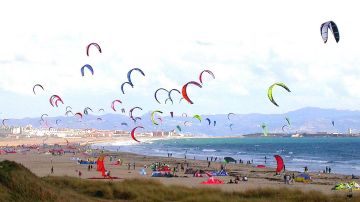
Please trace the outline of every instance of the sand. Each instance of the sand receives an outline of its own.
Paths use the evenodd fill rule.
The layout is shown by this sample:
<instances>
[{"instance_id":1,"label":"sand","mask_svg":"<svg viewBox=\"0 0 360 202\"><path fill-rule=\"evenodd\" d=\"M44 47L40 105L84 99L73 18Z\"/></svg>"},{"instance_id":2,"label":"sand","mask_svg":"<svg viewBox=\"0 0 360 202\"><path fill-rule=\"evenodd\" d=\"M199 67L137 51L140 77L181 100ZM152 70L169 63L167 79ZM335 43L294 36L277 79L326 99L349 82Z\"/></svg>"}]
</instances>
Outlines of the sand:
<instances>
[{"instance_id":1,"label":"sand","mask_svg":"<svg viewBox=\"0 0 360 202\"><path fill-rule=\"evenodd\" d=\"M151 177L152 170L146 168L147 176L140 175L140 170L145 165L150 165L155 162L161 162L169 164L171 168L181 163L185 163L185 159L145 156L122 152L116 153L105 152L109 155L114 156L112 163L109 157L105 157L105 168L111 171L111 176L122 178L118 180L135 178L150 179L158 180L167 185L181 185L189 187L209 187L218 188L227 191L241 191L250 189L267 188L296 188L305 191L316 190L328 194L333 193L346 194L346 191L335 191L330 189L338 182L347 182L352 181L350 176L335 174L309 173L313 180L312 182L306 184L298 182L286 186L283 181L283 176L275 176L274 168L257 168L251 165L237 164L228 164L226 168L229 174L234 175L247 176L249 180L245 182L241 181L237 184L207 185L199 184L203 181L207 180L207 176L198 178L180 171L176 173L179 177L166 178L164 177ZM87 160L88 158L96 160L96 157L93 158L84 152L78 152L74 155L69 153L54 156L48 153L49 148L47 149L40 148L39 150L35 149L26 152L0 155L0 160L11 160L22 164L40 177L49 175L78 177L78 170L82 173L81 178L101 177L101 173L96 170L96 164L93 169L89 171L87 165L81 165L77 163L76 158ZM211 162L210 168L207 167L207 162L199 160L191 160L187 159L186 162L189 163L189 167L196 169L209 170L220 170L221 162ZM24 141L16 140L16 143L11 142L1 141L2 145L5 142L9 145L15 145L20 142L24 144L39 144L39 139ZM226 175L225 177L215 177L227 182L235 177ZM105 142L110 140L106 138L91 139L92 142ZM135 162L136 167L134 171L132 165L129 171L127 164ZM123 165L112 165L119 157ZM64 139L56 139L48 141L58 143ZM128 138L120 138L115 141L128 141ZM84 144L90 140L83 141L71 141ZM52 165L54 169L54 174L50 173ZM93 153L100 153L101 151L93 150ZM286 172L291 175L294 172L288 171ZM360 184L360 179L355 181ZM79 148L85 149L81 145ZM63 145L64 149L67 146Z\"/></svg>"}]
</instances>

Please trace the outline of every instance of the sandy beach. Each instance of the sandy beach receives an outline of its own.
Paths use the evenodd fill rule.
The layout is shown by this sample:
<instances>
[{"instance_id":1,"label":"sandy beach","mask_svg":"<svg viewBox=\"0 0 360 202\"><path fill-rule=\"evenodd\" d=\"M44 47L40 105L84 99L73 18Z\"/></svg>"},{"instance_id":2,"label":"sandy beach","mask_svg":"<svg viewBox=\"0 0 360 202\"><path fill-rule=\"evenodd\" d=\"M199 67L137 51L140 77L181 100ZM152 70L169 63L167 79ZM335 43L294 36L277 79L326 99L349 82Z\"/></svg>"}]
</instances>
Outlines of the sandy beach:
<instances>
[{"instance_id":1,"label":"sandy beach","mask_svg":"<svg viewBox=\"0 0 360 202\"><path fill-rule=\"evenodd\" d=\"M179 167L182 162L186 171L188 162L188 168L199 169L206 171L216 170L220 170L221 162L212 162L209 168L207 161L198 160L161 157L144 156L135 154L120 152L105 152L106 156L104 161L106 169L110 171L112 176L121 178L117 180L136 178L149 178L160 181L166 185L181 185L189 187L206 187L208 186L218 188L227 191L240 191L261 188L295 188L305 191L316 190L327 194L334 193L345 194L347 191L334 191L330 189L337 183L352 181L351 176L340 175L336 174L313 173L309 173L313 180L312 182L306 184L298 182L288 185L284 184L283 176L275 176L275 168L257 168L251 165L239 164L227 164L226 169L230 176L216 177L222 180L226 183L235 176L248 176L248 181L241 181L237 184L203 185L200 183L207 180L206 174L204 177L195 177L191 174L184 174ZM11 160L22 164L40 177L50 175L79 177L78 170L82 173L81 178L85 179L93 177L97 177L101 178L101 173L96 170L96 164L92 170L88 171L88 165L81 165L77 163L77 159L88 160L97 160L96 154L100 154L101 150L86 150L84 146L78 146L76 154L68 153L61 155L53 155L48 152L49 148L32 149L26 152L22 152L5 154L0 155L0 160ZM152 170L148 166L156 162L160 162L168 164L172 168L178 166L179 170L175 173L178 177L165 178L167 177L151 177ZM103 139L89 139L81 141L69 140L73 143L96 142L105 142L110 140L105 138ZM39 139L35 138L21 143L25 144L32 144L39 143ZM15 145L21 141L19 140L15 142L2 141L1 144ZM48 138L48 142L58 143L65 140ZM147 165L146 171L147 175L140 175L140 169ZM123 165L114 165L118 159L121 159ZM54 170L54 174L51 174L51 169L52 165ZM294 172L288 171L286 172L291 175ZM109 162L112 155L113 162ZM128 163L132 164L128 170ZM135 161L135 170L132 168ZM128 137L121 140L127 141ZM67 147L64 143L62 147ZM360 183L357 179L356 183ZM91 154L95 155L92 158ZM120 141L121 138L116 140Z\"/></svg>"}]
</instances>

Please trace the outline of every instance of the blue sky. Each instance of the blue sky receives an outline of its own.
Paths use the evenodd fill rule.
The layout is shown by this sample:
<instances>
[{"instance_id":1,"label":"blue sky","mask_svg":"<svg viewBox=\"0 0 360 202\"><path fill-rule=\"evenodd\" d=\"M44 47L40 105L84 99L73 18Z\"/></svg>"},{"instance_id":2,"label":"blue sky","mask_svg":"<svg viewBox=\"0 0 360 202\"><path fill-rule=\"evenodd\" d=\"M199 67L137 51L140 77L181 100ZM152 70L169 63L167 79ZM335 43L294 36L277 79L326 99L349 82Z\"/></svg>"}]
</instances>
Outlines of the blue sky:
<instances>
[{"instance_id":1,"label":"blue sky","mask_svg":"<svg viewBox=\"0 0 360 202\"><path fill-rule=\"evenodd\" d=\"M87 105L95 110L103 108L109 113L112 100L119 99L123 101L122 107L128 109L134 106L142 106L145 112L157 109L165 111L175 111L176 115L185 112L191 114L248 113L281 113L307 106L356 110L360 109L360 60L358 56L360 42L358 20L360 18L356 1L346 1L346 4L335 1L258 1L75 1L61 1L57 3L46 1L16 1L2 2L0 16L2 20L0 59L0 92L1 118L37 117L46 112L52 116L64 114L66 105L72 106L74 112L82 111ZM211 69L217 78L206 77L202 89L190 88L188 94L195 104L191 105L185 103L170 105L158 105L153 97L154 91L159 87L180 89L188 81L197 80L200 72L205 69ZM321 22L334 20L340 31L340 40L338 45L331 35L326 45L322 42L320 31ZM126 81L126 71L136 67L141 68L147 76L133 74L134 88L126 90L126 95L122 94L120 88L122 82ZM292 92L288 93L282 89L275 89L274 96L280 107L275 107L267 98L267 88L274 82L285 82ZM65 103L57 108L52 108L47 99L53 94L61 95ZM94 47L90 52L90 57L86 56L86 45L92 42L99 43L104 53L99 54ZM85 63L93 66L95 74L81 77L80 69ZM32 86L37 83L43 84L45 91L38 91L38 95L33 95Z\"/></svg>"}]
</instances>

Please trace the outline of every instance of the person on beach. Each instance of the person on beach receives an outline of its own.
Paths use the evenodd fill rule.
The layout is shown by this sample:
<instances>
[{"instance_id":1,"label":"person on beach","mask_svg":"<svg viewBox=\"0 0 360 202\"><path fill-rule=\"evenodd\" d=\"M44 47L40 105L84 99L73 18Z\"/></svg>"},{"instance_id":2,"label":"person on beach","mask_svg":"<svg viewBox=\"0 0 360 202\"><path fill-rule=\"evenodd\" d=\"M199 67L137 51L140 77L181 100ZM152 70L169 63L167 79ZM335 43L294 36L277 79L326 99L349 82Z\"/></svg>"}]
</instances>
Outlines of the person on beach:
<instances>
[{"instance_id":1,"label":"person on beach","mask_svg":"<svg viewBox=\"0 0 360 202\"><path fill-rule=\"evenodd\" d=\"M128 170L130 170L131 165L132 164L128 163Z\"/></svg>"},{"instance_id":2,"label":"person on beach","mask_svg":"<svg viewBox=\"0 0 360 202\"><path fill-rule=\"evenodd\" d=\"M290 181L290 176L287 174L285 174L284 177L284 184L291 184L289 183Z\"/></svg>"},{"instance_id":3,"label":"person on beach","mask_svg":"<svg viewBox=\"0 0 360 202\"><path fill-rule=\"evenodd\" d=\"M326 165L325 173L328 173L328 167Z\"/></svg>"},{"instance_id":4,"label":"person on beach","mask_svg":"<svg viewBox=\"0 0 360 202\"><path fill-rule=\"evenodd\" d=\"M80 179L82 174L80 170L79 169L78 174L78 175Z\"/></svg>"},{"instance_id":5,"label":"person on beach","mask_svg":"<svg viewBox=\"0 0 360 202\"><path fill-rule=\"evenodd\" d=\"M308 172L308 167L306 165L304 168L304 172Z\"/></svg>"},{"instance_id":6,"label":"person on beach","mask_svg":"<svg viewBox=\"0 0 360 202\"><path fill-rule=\"evenodd\" d=\"M211 162L209 160L208 163L208 169L210 166Z\"/></svg>"},{"instance_id":7,"label":"person on beach","mask_svg":"<svg viewBox=\"0 0 360 202\"><path fill-rule=\"evenodd\" d=\"M176 167L174 167L173 170L173 176L175 176L176 172Z\"/></svg>"},{"instance_id":8,"label":"person on beach","mask_svg":"<svg viewBox=\"0 0 360 202\"><path fill-rule=\"evenodd\" d=\"M51 170L51 174L53 174L54 173L54 169L52 165Z\"/></svg>"},{"instance_id":9,"label":"person on beach","mask_svg":"<svg viewBox=\"0 0 360 202\"><path fill-rule=\"evenodd\" d=\"M135 170L135 162L133 162L133 170Z\"/></svg>"},{"instance_id":10,"label":"person on beach","mask_svg":"<svg viewBox=\"0 0 360 202\"><path fill-rule=\"evenodd\" d=\"M214 161L216 162L217 161L217 157L215 157Z\"/></svg>"},{"instance_id":11,"label":"person on beach","mask_svg":"<svg viewBox=\"0 0 360 202\"><path fill-rule=\"evenodd\" d=\"M331 168L329 166L328 171L329 175L331 172Z\"/></svg>"},{"instance_id":12,"label":"person on beach","mask_svg":"<svg viewBox=\"0 0 360 202\"><path fill-rule=\"evenodd\" d=\"M265 165L267 162L267 157L265 155L264 159Z\"/></svg>"},{"instance_id":13,"label":"person on beach","mask_svg":"<svg viewBox=\"0 0 360 202\"><path fill-rule=\"evenodd\" d=\"M235 182L237 185L240 180L240 177L237 175L235 178Z\"/></svg>"}]
</instances>

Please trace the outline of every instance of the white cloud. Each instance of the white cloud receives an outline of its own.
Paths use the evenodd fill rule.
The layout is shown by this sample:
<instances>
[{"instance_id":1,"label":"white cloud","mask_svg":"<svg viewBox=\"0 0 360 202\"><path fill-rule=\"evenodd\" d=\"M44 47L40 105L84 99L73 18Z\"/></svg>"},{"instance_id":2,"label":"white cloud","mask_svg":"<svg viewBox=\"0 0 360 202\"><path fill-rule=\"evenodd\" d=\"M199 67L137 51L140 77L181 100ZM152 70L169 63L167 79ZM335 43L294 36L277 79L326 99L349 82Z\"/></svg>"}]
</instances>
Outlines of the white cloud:
<instances>
[{"instance_id":1,"label":"white cloud","mask_svg":"<svg viewBox=\"0 0 360 202\"><path fill-rule=\"evenodd\" d=\"M0 19L6 19L2 23L0 58L0 93L2 98L1 105L8 104L8 100L18 96L11 104L19 106L23 106L24 98L32 96L27 102L43 111L50 110L55 114L62 114L62 110L49 108L47 99L52 94L63 95L66 103L76 106L79 110L87 105L95 105L99 107L108 107L110 102L117 97L124 101L124 106L140 105L149 110L156 108L197 113L218 113L226 111L233 111L238 113L257 112L278 112L266 98L266 90L272 83L280 81L287 83L293 93L276 92L276 98L284 111L306 106L360 109L360 105L348 103L357 103L359 95L360 61L357 54L360 43L356 1L348 1L344 3L332 1L292 1L278 0L272 1L259 0L255 1L133 1L129 2L121 1L62 1L56 4L46 1L12 1L1 4ZM160 87L181 89L182 85L188 81L198 79L198 74L204 69L211 69L216 77L215 81L208 77L202 89L190 88L189 93L194 101L195 105L178 104L163 106L154 101L153 92ZM322 43L319 28L321 23L328 20L335 20L340 30L340 41L337 45L331 36L327 44ZM121 83L126 81L126 71L138 66L144 70L146 77L134 74L135 88L128 88L124 96L120 90ZM4 113L16 117L37 116L38 111L28 110L21 107L16 112L13 108L3 109ZM104 51L100 54L92 48L90 58L85 55L85 46L91 42L98 42ZM33 98L32 87L35 83L42 83L46 91L39 97ZM80 68L85 64L91 64L94 68L94 77L87 73L85 77L81 77Z\"/></svg>"}]
</instances>

